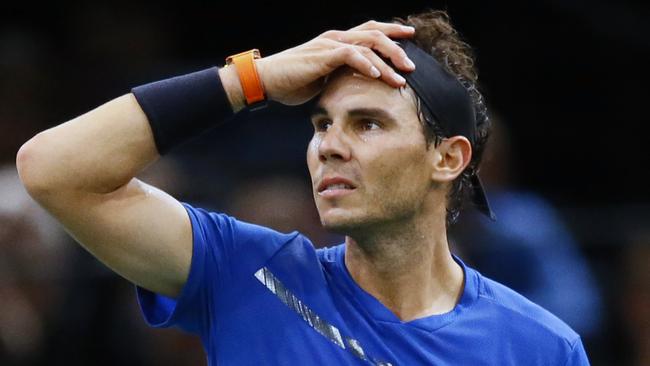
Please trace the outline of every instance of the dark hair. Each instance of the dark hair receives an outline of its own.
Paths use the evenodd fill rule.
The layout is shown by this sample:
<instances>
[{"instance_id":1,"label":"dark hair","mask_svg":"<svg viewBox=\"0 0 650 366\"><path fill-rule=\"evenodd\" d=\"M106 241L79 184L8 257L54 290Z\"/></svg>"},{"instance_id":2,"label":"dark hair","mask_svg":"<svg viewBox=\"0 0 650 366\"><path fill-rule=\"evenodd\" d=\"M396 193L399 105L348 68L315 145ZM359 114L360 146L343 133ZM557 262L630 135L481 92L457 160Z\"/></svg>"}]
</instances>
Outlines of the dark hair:
<instances>
[{"instance_id":1,"label":"dark hair","mask_svg":"<svg viewBox=\"0 0 650 366\"><path fill-rule=\"evenodd\" d=\"M487 108L477 85L478 73L475 67L474 56L470 46L461 39L457 31L452 26L448 15L445 11L430 10L423 13L410 15L405 18L393 18L394 22L415 27L415 34L412 40L415 44L430 54L444 66L447 71L455 75L471 96L473 102L477 125L476 134L472 148L472 158L465 170L453 181L452 186L447 196L447 212L446 221L448 227L456 222L472 188L471 176L477 173L490 130L490 121L487 114ZM446 137L441 126L431 115L426 108L421 108L421 101L417 98L418 117L422 123L427 145L434 141L434 146L438 146L442 138Z\"/></svg>"}]
</instances>

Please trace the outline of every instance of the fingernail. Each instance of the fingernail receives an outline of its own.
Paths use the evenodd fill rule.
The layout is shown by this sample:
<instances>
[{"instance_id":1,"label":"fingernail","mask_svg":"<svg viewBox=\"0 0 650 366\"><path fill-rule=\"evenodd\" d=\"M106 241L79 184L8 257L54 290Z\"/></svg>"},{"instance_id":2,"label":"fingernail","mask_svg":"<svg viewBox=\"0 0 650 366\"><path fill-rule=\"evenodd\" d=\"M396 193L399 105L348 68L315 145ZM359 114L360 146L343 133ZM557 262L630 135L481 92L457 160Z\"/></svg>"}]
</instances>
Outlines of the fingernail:
<instances>
[{"instance_id":1,"label":"fingernail","mask_svg":"<svg viewBox=\"0 0 650 366\"><path fill-rule=\"evenodd\" d=\"M404 57L404 62L409 68L414 69L415 69L415 65L408 57Z\"/></svg>"},{"instance_id":2,"label":"fingernail","mask_svg":"<svg viewBox=\"0 0 650 366\"><path fill-rule=\"evenodd\" d=\"M370 72L372 77L377 78L381 75L380 71L374 66L372 66Z\"/></svg>"},{"instance_id":3,"label":"fingernail","mask_svg":"<svg viewBox=\"0 0 650 366\"><path fill-rule=\"evenodd\" d=\"M394 80L401 84L405 84L406 80L401 76L399 74L395 73L393 76Z\"/></svg>"},{"instance_id":4,"label":"fingernail","mask_svg":"<svg viewBox=\"0 0 650 366\"><path fill-rule=\"evenodd\" d=\"M408 32L414 32L415 30L415 28L411 26L402 26L402 30Z\"/></svg>"}]
</instances>

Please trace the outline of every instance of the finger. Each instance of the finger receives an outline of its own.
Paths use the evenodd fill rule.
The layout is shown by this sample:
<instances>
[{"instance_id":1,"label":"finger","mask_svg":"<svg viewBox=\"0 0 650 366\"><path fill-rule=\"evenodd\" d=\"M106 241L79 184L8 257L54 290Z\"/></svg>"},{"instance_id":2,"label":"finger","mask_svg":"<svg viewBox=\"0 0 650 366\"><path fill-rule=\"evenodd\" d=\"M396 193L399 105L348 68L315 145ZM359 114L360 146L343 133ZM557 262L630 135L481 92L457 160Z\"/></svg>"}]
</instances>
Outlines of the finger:
<instances>
[{"instance_id":1,"label":"finger","mask_svg":"<svg viewBox=\"0 0 650 366\"><path fill-rule=\"evenodd\" d=\"M403 38L410 37L414 35L415 31L414 27L404 25L395 23L379 22L374 20L370 20L360 25L350 29L351 31L374 30L378 30L392 38Z\"/></svg>"},{"instance_id":2,"label":"finger","mask_svg":"<svg viewBox=\"0 0 650 366\"><path fill-rule=\"evenodd\" d=\"M372 49L365 47L361 46L357 46L360 53L365 57L379 70L381 74L380 79L390 85L394 87L403 87L406 83L405 79L400 75L380 57Z\"/></svg>"},{"instance_id":3,"label":"finger","mask_svg":"<svg viewBox=\"0 0 650 366\"><path fill-rule=\"evenodd\" d=\"M408 57L404 50L391 39L379 30L363 30L361 31L332 31L324 33L322 37L334 39L339 42L365 46L377 51L386 58L390 59L395 66L405 71L413 71L416 67Z\"/></svg>"},{"instance_id":4,"label":"finger","mask_svg":"<svg viewBox=\"0 0 650 366\"><path fill-rule=\"evenodd\" d=\"M351 45L342 43L340 47L336 48L332 51L336 54L332 60L336 63L335 67L345 64L367 76L373 78L379 78L394 87L400 87L405 85L405 80L389 66L373 51L367 47Z\"/></svg>"},{"instance_id":5,"label":"finger","mask_svg":"<svg viewBox=\"0 0 650 366\"><path fill-rule=\"evenodd\" d=\"M332 63L330 68L335 69L343 65L347 65L367 76L371 78L379 78L382 74L380 70L372 63L368 57L364 56L357 46L346 44L342 44L338 47L332 49L333 55L331 59Z\"/></svg>"}]
</instances>

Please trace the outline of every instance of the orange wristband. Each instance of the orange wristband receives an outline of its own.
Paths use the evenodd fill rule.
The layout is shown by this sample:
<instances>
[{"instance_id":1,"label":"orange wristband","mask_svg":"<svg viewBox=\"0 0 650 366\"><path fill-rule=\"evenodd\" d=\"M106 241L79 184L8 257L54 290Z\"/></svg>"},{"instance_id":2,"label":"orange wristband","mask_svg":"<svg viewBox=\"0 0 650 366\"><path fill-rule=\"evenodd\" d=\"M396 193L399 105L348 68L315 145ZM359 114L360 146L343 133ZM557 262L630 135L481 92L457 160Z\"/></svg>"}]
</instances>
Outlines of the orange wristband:
<instances>
[{"instance_id":1,"label":"orange wristband","mask_svg":"<svg viewBox=\"0 0 650 366\"><path fill-rule=\"evenodd\" d=\"M234 64L236 68L242 88L244 94L246 99L247 106L250 106L256 103L264 101L266 98L264 89L256 69L254 59L262 58L258 49L253 49L226 58L226 62L227 66Z\"/></svg>"}]
</instances>

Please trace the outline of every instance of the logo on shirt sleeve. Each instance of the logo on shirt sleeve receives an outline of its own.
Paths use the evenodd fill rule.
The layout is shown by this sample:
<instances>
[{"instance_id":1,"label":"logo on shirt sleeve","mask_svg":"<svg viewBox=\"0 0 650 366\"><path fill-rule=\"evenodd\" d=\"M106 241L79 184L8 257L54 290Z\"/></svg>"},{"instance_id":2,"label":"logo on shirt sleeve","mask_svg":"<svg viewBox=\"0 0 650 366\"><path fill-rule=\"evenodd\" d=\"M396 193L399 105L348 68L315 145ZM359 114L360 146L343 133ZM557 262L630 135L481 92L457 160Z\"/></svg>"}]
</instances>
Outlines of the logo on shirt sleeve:
<instances>
[{"instance_id":1,"label":"logo on shirt sleeve","mask_svg":"<svg viewBox=\"0 0 650 366\"><path fill-rule=\"evenodd\" d=\"M322 318L299 299L289 290L283 284L268 268L263 267L255 273L255 277L282 302L300 316L310 327L342 349L346 350L358 358L376 366L396 366L386 361L378 361L367 355L359 341L353 338L342 336L338 328Z\"/></svg>"}]
</instances>

